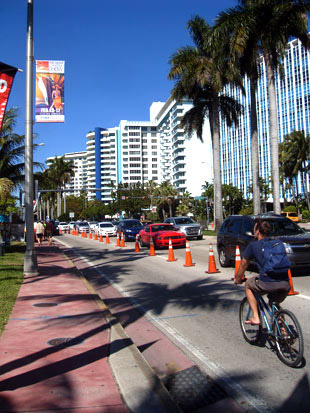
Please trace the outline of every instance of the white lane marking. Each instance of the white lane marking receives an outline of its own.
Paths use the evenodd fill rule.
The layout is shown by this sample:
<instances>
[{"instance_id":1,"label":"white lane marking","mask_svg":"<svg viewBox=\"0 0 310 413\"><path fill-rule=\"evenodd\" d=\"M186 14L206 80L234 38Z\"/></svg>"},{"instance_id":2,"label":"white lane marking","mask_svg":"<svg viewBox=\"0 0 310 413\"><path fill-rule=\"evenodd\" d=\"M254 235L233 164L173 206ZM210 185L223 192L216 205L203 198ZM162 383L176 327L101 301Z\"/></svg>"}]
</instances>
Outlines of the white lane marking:
<instances>
[{"instance_id":1,"label":"white lane marking","mask_svg":"<svg viewBox=\"0 0 310 413\"><path fill-rule=\"evenodd\" d=\"M229 376L221 365L212 361L198 348L191 343L180 333L174 328L169 325L163 320L152 320L160 326L164 330L183 346L186 348L210 370L226 384L226 386L230 388L233 394L239 394L244 401L253 407L259 412L264 413L271 413L275 411L267 405L265 401L258 397L251 394L238 383ZM106 274L101 270L95 267L96 271L108 281L119 293L128 298L131 303L143 311L144 315L151 319L156 316L153 312L145 309L120 286L112 281L107 274ZM88 264L92 266L91 262L87 257L80 255L76 249L68 246L70 248L72 248L75 253ZM63 241L62 243L67 246Z\"/></svg>"},{"instance_id":2,"label":"white lane marking","mask_svg":"<svg viewBox=\"0 0 310 413\"><path fill-rule=\"evenodd\" d=\"M310 297L302 294L298 294L297 297L302 298L309 300L310 300Z\"/></svg>"}]
</instances>

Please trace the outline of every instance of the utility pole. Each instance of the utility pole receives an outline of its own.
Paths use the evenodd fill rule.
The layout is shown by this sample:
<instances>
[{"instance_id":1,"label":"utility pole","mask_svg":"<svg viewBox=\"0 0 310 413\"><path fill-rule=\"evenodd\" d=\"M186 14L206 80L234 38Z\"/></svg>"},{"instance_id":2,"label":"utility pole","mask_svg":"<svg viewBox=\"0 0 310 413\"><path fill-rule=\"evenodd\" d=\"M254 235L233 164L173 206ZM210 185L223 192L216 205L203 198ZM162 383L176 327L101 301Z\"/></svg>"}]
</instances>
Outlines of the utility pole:
<instances>
[{"instance_id":1,"label":"utility pole","mask_svg":"<svg viewBox=\"0 0 310 413\"><path fill-rule=\"evenodd\" d=\"M27 10L27 29L26 52L26 88L25 111L25 156L24 160L25 164L25 192L26 226L26 250L24 258L24 275L38 275L37 259L34 247L34 226L33 203L33 192L34 187L33 176L33 63L34 59L33 54L33 0L27 0L28 5Z\"/></svg>"}]
</instances>

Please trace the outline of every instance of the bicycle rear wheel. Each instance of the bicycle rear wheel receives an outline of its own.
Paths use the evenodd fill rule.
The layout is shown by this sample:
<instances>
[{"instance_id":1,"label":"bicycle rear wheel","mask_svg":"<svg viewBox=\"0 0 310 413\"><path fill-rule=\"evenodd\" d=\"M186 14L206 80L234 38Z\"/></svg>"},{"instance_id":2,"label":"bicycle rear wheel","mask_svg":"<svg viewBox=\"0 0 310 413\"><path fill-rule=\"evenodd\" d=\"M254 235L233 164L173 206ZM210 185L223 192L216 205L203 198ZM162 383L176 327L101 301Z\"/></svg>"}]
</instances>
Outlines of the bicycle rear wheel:
<instances>
[{"instance_id":1,"label":"bicycle rear wheel","mask_svg":"<svg viewBox=\"0 0 310 413\"><path fill-rule=\"evenodd\" d=\"M304 349L304 345L302 331L298 321L294 314L288 310L280 310L276 316L273 323L273 332L275 336L276 342L277 353L278 357L282 362L288 366L292 367L296 367L301 361L303 357Z\"/></svg>"},{"instance_id":2,"label":"bicycle rear wheel","mask_svg":"<svg viewBox=\"0 0 310 413\"><path fill-rule=\"evenodd\" d=\"M244 297L240 304L239 315L239 319L242 332L244 337L247 342L251 344L255 344L259 342L261 338L262 334L262 317L259 311L260 325L245 324L245 321L252 319L253 314L246 297Z\"/></svg>"}]
</instances>

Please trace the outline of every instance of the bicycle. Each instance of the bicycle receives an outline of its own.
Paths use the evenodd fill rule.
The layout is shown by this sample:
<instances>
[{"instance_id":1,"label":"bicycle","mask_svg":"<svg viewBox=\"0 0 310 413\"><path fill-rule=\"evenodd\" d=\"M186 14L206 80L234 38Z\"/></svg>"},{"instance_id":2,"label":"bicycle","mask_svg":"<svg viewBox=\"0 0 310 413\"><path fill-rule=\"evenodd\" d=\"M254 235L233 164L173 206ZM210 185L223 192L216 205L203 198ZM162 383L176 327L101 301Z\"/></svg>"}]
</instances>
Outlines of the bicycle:
<instances>
[{"instance_id":1,"label":"bicycle","mask_svg":"<svg viewBox=\"0 0 310 413\"><path fill-rule=\"evenodd\" d=\"M278 358L285 364L290 367L296 367L302 361L304 352L304 345L302 331L299 323L296 317L291 311L277 307L274 302L269 306L265 301L262 296L255 294L257 300L260 323L259 325L253 324L245 324L245 321L250 320L253 314L246 297L241 301L239 313L239 319L242 332L244 337L247 342L253 345L258 344L262 337L264 331L263 326L264 321L266 333L269 339L275 342L276 349Z\"/></svg>"}]
</instances>

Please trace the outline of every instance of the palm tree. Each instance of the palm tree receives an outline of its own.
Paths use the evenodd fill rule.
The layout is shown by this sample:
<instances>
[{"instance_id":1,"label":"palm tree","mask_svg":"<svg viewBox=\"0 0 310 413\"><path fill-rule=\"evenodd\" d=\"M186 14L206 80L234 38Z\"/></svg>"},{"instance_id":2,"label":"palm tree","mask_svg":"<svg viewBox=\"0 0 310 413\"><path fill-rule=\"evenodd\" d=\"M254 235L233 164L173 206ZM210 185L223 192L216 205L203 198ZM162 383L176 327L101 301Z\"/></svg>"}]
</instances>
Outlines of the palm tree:
<instances>
[{"instance_id":1,"label":"palm tree","mask_svg":"<svg viewBox=\"0 0 310 413\"><path fill-rule=\"evenodd\" d=\"M0 178L0 201L5 201L9 196L13 188L14 184L10 179L6 178Z\"/></svg>"},{"instance_id":2,"label":"palm tree","mask_svg":"<svg viewBox=\"0 0 310 413\"><path fill-rule=\"evenodd\" d=\"M211 42L212 36L212 28L198 15L188 22L188 28L194 43L194 47L189 46L179 49L170 59L171 68L168 77L172 80L177 80L172 92L172 96L175 100L192 99L193 107L183 116L181 124L184 128L189 139L195 132L201 141L203 141L202 130L206 117L209 118L211 132L213 152L214 186L215 216L215 229L218 230L223 220L222 194L221 185L220 160L220 134L219 130L220 116L229 126L237 122L242 106L233 99L222 92L225 85L229 83L237 84L242 87L241 80L237 76L234 68L230 62L223 44Z\"/></svg>"},{"instance_id":3,"label":"palm tree","mask_svg":"<svg viewBox=\"0 0 310 413\"><path fill-rule=\"evenodd\" d=\"M71 176L74 176L74 163L72 160L66 161L64 155L60 157L55 156L53 160L49 163L48 174L49 178L54 184L58 190L57 195L57 216L61 215L61 201L60 190L64 187L65 183L69 182Z\"/></svg>"},{"instance_id":4,"label":"palm tree","mask_svg":"<svg viewBox=\"0 0 310 413\"><path fill-rule=\"evenodd\" d=\"M240 5L237 9L240 24L239 25L240 30L236 38L235 43L239 48L240 54L251 51L259 57L260 53L264 57L268 87L269 107L269 119L272 185L274 208L275 213L280 213L280 190L279 167L279 143L277 113L276 91L275 86L275 72L280 68L284 56L287 43L291 37L299 38L307 49L310 47L310 41L307 35L308 29L308 23L306 14L310 9L310 5L307 1L275 0L240 0Z\"/></svg>"},{"instance_id":5,"label":"palm tree","mask_svg":"<svg viewBox=\"0 0 310 413\"><path fill-rule=\"evenodd\" d=\"M308 167L307 163L310 158L310 136L305 134L303 131L293 131L293 132L285 136L282 144L280 149L283 149L283 154L282 160L284 173L286 173L288 177L294 177L296 181L296 186L298 185L297 178L300 173L303 191L306 198L308 209L310 209L309 197L308 178Z\"/></svg>"},{"instance_id":6,"label":"palm tree","mask_svg":"<svg viewBox=\"0 0 310 413\"><path fill-rule=\"evenodd\" d=\"M166 216L166 208L168 208L169 212L169 217L173 217L173 211L175 208L177 202L175 198L179 196L179 193L173 186L169 181L165 181L160 184L160 185L156 187L154 191L154 195L157 199L157 204L160 209L161 209L163 217L164 219Z\"/></svg>"},{"instance_id":7,"label":"palm tree","mask_svg":"<svg viewBox=\"0 0 310 413\"><path fill-rule=\"evenodd\" d=\"M0 132L0 178L6 178L12 181L15 186L22 183L24 179L23 175L24 169L24 136L14 133L14 128L16 125L16 118L18 113L17 108L12 108L5 112L2 128Z\"/></svg>"},{"instance_id":8,"label":"palm tree","mask_svg":"<svg viewBox=\"0 0 310 413\"><path fill-rule=\"evenodd\" d=\"M6 178L13 182L13 186L15 187L22 184L24 180L24 157L25 151L24 142L25 140L24 135L19 135L13 132L16 125L16 119L18 115L18 108L12 108L5 112L2 127L0 133L0 178ZM34 162L34 166L42 169L42 163ZM34 144L35 148L38 145Z\"/></svg>"},{"instance_id":9,"label":"palm tree","mask_svg":"<svg viewBox=\"0 0 310 413\"><path fill-rule=\"evenodd\" d=\"M250 107L251 129L251 150L252 172L252 183L253 207L255 215L261 213L261 204L259 182L259 154L258 135L257 120L256 97L257 84L259 76L258 63L258 46L256 40L253 36L248 38L245 34L248 29L244 23L243 10L238 6L220 13L217 17L214 29L214 36L217 41L221 41L224 37L229 46L228 51L232 62L240 71L241 76L247 76L250 83ZM244 37L248 39L244 45Z\"/></svg>"}]
</instances>

